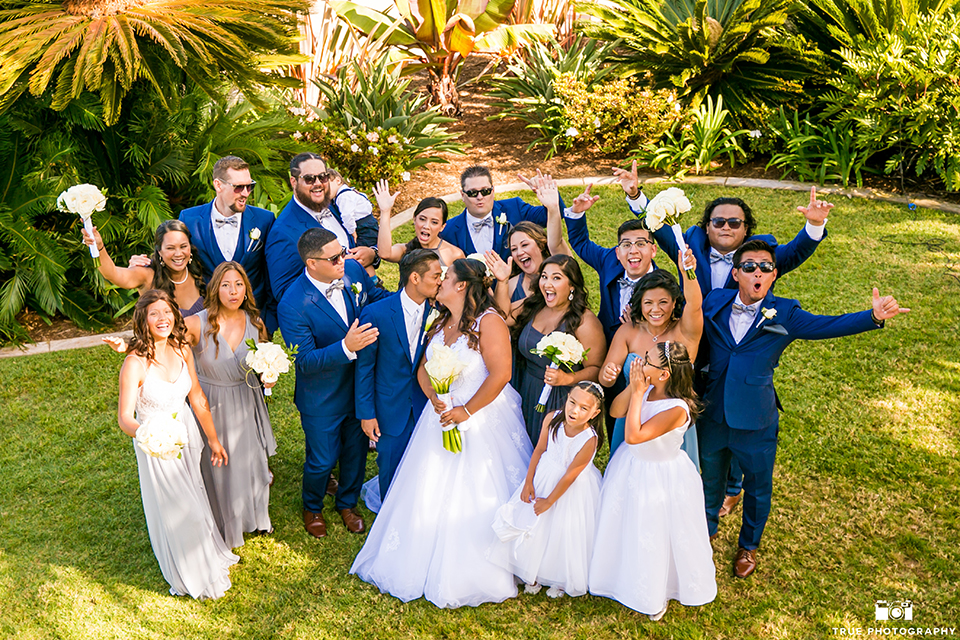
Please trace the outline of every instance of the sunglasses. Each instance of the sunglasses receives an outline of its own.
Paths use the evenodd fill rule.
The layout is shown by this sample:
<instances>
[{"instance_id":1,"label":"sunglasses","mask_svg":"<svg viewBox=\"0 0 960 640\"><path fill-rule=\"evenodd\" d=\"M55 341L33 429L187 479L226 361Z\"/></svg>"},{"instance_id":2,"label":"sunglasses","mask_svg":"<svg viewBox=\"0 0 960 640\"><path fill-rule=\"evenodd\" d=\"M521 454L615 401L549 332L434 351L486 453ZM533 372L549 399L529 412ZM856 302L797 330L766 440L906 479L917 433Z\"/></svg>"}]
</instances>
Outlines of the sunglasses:
<instances>
[{"instance_id":1,"label":"sunglasses","mask_svg":"<svg viewBox=\"0 0 960 640\"><path fill-rule=\"evenodd\" d=\"M475 198L481 195L485 197L493 193L493 187L485 187L487 188L467 190L463 192L466 196L471 198Z\"/></svg>"},{"instance_id":2,"label":"sunglasses","mask_svg":"<svg viewBox=\"0 0 960 640\"><path fill-rule=\"evenodd\" d=\"M318 180L322 183L326 183L330 181L331 176L330 172L326 171L319 174L306 174L299 176L299 179L303 181L306 185L312 185Z\"/></svg>"},{"instance_id":3,"label":"sunglasses","mask_svg":"<svg viewBox=\"0 0 960 640\"><path fill-rule=\"evenodd\" d=\"M333 256L325 258L323 257L315 257L309 258L320 261L325 261L331 264L331 265L335 265L344 260L347 253L346 249L342 248L341 251Z\"/></svg>"},{"instance_id":4,"label":"sunglasses","mask_svg":"<svg viewBox=\"0 0 960 640\"><path fill-rule=\"evenodd\" d=\"M737 267L739 270L745 273L753 273L758 268L764 273L772 273L775 269L775 264L771 262L763 262L757 263L752 261L740 263Z\"/></svg>"},{"instance_id":5,"label":"sunglasses","mask_svg":"<svg viewBox=\"0 0 960 640\"><path fill-rule=\"evenodd\" d=\"M228 185L233 188L234 194L240 195L245 192L252 193L256 184L256 181L252 181L247 184L235 184L225 181L220 181L224 184Z\"/></svg>"},{"instance_id":6,"label":"sunglasses","mask_svg":"<svg viewBox=\"0 0 960 640\"><path fill-rule=\"evenodd\" d=\"M745 221L737 218L727 218L715 217L710 219L712 226L716 229L721 229L725 224L728 225L730 229L735 230L739 229Z\"/></svg>"},{"instance_id":7,"label":"sunglasses","mask_svg":"<svg viewBox=\"0 0 960 640\"><path fill-rule=\"evenodd\" d=\"M631 248L636 247L639 249L643 249L645 246L655 244L651 241L646 239L641 238L634 241L625 240L618 243L618 246L625 251L629 251Z\"/></svg>"}]
</instances>

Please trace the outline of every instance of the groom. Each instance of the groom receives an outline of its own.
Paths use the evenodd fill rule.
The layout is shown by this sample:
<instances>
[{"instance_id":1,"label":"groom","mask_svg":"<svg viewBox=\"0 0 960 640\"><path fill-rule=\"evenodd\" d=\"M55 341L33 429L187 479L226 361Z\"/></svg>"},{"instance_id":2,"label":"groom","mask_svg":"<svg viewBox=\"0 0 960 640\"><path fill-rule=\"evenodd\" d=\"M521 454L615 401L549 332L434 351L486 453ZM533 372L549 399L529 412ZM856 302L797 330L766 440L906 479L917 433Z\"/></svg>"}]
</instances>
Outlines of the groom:
<instances>
[{"instance_id":1,"label":"groom","mask_svg":"<svg viewBox=\"0 0 960 640\"><path fill-rule=\"evenodd\" d=\"M431 308L429 302L437 295L442 277L441 265L435 252L419 249L406 253L399 263L401 289L399 293L363 308L360 321L379 330L378 340L359 353L356 368L356 411L364 433L377 444L380 496L385 499L392 479L426 401L417 379L417 369L425 349L424 339Z\"/></svg>"},{"instance_id":2,"label":"groom","mask_svg":"<svg viewBox=\"0 0 960 640\"><path fill-rule=\"evenodd\" d=\"M749 240L734 253L732 275L739 289L715 289L708 294L703 303L704 333L710 348L704 411L697 424L707 520L711 538L715 537L731 459L737 460L743 472L743 514L733 575L744 579L756 569L756 553L771 507L772 484L779 426L779 417L773 375L783 351L796 339L824 339L857 334L882 327L885 321L910 310L900 308L893 296L882 297L874 288L872 309L838 316L819 316L803 311L797 301L775 297L770 290L777 276L775 248L762 240Z\"/></svg>"},{"instance_id":3,"label":"groom","mask_svg":"<svg viewBox=\"0 0 960 640\"><path fill-rule=\"evenodd\" d=\"M354 370L357 353L377 341L378 330L368 325L360 325L357 318L364 303L388 295L384 290L374 287L364 268L356 260L346 260L346 251L331 231L317 227L304 231L298 243L299 255L305 265L304 271L288 288L278 308L280 330L288 346L297 346L295 400L305 437L305 460L303 474L303 518L306 531L318 539L326 536L326 523L322 515L323 502L330 473L339 460L340 485L334 502L346 528L352 533L362 533L365 528L363 520L355 511L365 471L367 441L356 418L354 406Z\"/></svg>"}]
</instances>

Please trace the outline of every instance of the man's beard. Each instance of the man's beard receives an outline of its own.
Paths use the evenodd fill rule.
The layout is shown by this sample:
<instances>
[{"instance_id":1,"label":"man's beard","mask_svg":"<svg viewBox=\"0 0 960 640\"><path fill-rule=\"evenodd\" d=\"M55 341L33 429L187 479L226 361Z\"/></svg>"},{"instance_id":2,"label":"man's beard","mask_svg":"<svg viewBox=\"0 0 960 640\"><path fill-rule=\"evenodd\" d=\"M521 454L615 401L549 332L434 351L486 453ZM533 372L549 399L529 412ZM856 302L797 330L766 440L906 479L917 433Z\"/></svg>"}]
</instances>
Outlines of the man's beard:
<instances>
[{"instance_id":1,"label":"man's beard","mask_svg":"<svg viewBox=\"0 0 960 640\"><path fill-rule=\"evenodd\" d=\"M329 201L324 191L324 197L321 203L318 203L313 200L312 189L298 189L296 193L298 201L304 206L318 213L323 211L329 207Z\"/></svg>"}]
</instances>

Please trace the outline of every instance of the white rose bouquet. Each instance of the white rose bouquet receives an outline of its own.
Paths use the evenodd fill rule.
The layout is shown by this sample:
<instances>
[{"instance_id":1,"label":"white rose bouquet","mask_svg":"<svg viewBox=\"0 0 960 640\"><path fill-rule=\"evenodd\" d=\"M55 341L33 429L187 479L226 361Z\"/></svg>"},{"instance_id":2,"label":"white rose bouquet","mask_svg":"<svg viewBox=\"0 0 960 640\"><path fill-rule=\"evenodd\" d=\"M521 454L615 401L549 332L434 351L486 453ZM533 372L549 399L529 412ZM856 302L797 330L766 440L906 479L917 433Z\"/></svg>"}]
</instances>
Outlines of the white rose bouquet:
<instances>
[{"instance_id":1,"label":"white rose bouquet","mask_svg":"<svg viewBox=\"0 0 960 640\"><path fill-rule=\"evenodd\" d=\"M93 229L91 216L94 211L104 211L106 203L106 198L99 188L91 184L80 184L69 188L58 196L57 203L57 208L61 211L72 213L80 216L85 230L93 238ZM93 259L96 268L100 267L99 252L95 242L89 246L90 255Z\"/></svg>"},{"instance_id":2,"label":"white rose bouquet","mask_svg":"<svg viewBox=\"0 0 960 640\"><path fill-rule=\"evenodd\" d=\"M187 444L188 439L185 425L177 417L177 413L172 414L160 414L150 417L139 426L134 437L138 447L148 455L165 460L177 459L181 458L183 446Z\"/></svg>"},{"instance_id":3,"label":"white rose bouquet","mask_svg":"<svg viewBox=\"0 0 960 640\"><path fill-rule=\"evenodd\" d=\"M273 383L277 381L280 374L290 371L291 358L297 354L297 346L289 350L278 344L270 342L256 343L250 338L246 343L249 349L245 359L245 364L254 372L261 376L264 383ZM264 388L264 396L272 395L271 388Z\"/></svg>"},{"instance_id":4,"label":"white rose bouquet","mask_svg":"<svg viewBox=\"0 0 960 640\"><path fill-rule=\"evenodd\" d=\"M551 362L548 368L558 369L561 365L572 371L574 366L585 361L589 350L584 348L582 344L573 336L559 331L554 331L540 340L531 352L536 355L548 358ZM536 411L543 412L552 391L552 385L545 384L536 406Z\"/></svg>"},{"instance_id":5,"label":"white rose bouquet","mask_svg":"<svg viewBox=\"0 0 960 640\"><path fill-rule=\"evenodd\" d=\"M650 232L655 232L664 224L670 225L681 253L681 255L687 250L679 220L680 214L690 211L691 203L682 190L675 187L671 187L657 194L648 204L646 210L645 223ZM695 279L696 275L694 269L686 269L688 279Z\"/></svg>"},{"instance_id":6,"label":"white rose bouquet","mask_svg":"<svg viewBox=\"0 0 960 640\"><path fill-rule=\"evenodd\" d=\"M453 381L458 377L465 367L465 363L459 360L453 349L442 344L434 347L430 358L425 365L425 369L431 384L441 402L445 405L446 411L453 408L453 403L450 387ZM462 441L460 429L457 424L453 424L442 432L444 448L452 453L458 453L462 451Z\"/></svg>"}]
</instances>

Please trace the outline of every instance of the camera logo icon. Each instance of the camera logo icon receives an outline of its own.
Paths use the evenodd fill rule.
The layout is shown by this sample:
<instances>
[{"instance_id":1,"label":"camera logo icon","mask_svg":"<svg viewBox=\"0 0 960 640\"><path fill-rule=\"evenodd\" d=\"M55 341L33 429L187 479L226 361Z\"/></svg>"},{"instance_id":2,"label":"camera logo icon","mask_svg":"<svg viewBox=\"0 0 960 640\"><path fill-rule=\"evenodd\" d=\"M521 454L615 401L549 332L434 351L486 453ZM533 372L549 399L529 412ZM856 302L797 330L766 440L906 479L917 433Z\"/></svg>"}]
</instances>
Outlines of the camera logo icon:
<instances>
[{"instance_id":1,"label":"camera logo icon","mask_svg":"<svg viewBox=\"0 0 960 640\"><path fill-rule=\"evenodd\" d=\"M875 618L877 621L898 620L913 620L913 604L911 600L901 601L890 601L878 600L875 604Z\"/></svg>"}]
</instances>

